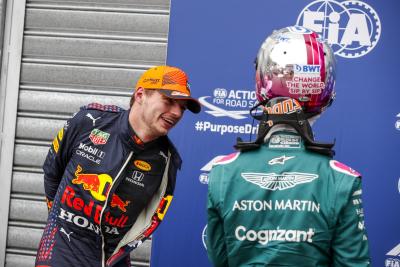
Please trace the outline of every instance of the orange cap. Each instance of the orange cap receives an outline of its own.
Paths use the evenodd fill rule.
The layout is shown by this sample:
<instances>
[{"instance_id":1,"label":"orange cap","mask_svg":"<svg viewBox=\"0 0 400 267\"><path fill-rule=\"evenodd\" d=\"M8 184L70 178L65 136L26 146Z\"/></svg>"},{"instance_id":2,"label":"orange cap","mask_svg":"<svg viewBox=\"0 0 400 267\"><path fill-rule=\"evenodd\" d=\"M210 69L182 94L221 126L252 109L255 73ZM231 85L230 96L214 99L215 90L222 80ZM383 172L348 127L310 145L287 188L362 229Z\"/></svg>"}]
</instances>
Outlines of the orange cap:
<instances>
[{"instance_id":1,"label":"orange cap","mask_svg":"<svg viewBox=\"0 0 400 267\"><path fill-rule=\"evenodd\" d=\"M170 98L185 100L187 100L187 105L188 109L194 113L199 113L201 109L200 103L195 99L191 97L190 88L187 76L184 71L180 69L175 67L165 66L158 66L151 68L144 72L137 82L135 90L141 88L153 90L157 90L161 93Z\"/></svg>"}]
</instances>

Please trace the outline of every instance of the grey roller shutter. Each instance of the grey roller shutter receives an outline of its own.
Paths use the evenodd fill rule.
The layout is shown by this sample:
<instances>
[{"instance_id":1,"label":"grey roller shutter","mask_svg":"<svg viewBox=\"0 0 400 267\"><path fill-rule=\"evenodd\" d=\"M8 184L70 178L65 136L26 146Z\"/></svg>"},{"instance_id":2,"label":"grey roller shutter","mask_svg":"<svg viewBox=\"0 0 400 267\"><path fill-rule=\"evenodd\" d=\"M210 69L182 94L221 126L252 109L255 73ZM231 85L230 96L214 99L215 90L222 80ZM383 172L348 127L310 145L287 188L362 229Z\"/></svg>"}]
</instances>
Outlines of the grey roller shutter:
<instances>
[{"instance_id":1,"label":"grey roller shutter","mask_svg":"<svg viewBox=\"0 0 400 267\"><path fill-rule=\"evenodd\" d=\"M133 87L141 73L151 66L165 64L169 16L169 0L86 0L82 1L54 0L28 0L26 3L20 78L13 162L12 168L10 198L5 261L5 266L33 266L37 247L47 218L47 213L44 195L42 165L52 140L65 121L81 106L93 102L105 104L114 104L127 108ZM132 254L132 266L149 266L151 240L143 245Z\"/></svg>"}]
</instances>

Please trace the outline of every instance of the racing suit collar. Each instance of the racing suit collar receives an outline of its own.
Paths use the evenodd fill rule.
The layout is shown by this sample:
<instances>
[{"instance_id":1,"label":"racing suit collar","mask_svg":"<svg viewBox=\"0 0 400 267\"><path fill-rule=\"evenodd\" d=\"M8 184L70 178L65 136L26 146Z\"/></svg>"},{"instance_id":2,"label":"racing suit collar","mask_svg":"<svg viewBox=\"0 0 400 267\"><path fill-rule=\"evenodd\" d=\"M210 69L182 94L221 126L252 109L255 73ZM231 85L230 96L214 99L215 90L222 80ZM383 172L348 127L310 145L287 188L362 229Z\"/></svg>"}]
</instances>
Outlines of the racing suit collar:
<instances>
[{"instance_id":1,"label":"racing suit collar","mask_svg":"<svg viewBox=\"0 0 400 267\"><path fill-rule=\"evenodd\" d=\"M300 134L299 134L293 129L289 129L279 128L275 130L277 131L272 132L268 139L265 140L264 145L270 148L281 149L296 148L298 149L305 150L305 146L304 141Z\"/></svg>"},{"instance_id":2,"label":"racing suit collar","mask_svg":"<svg viewBox=\"0 0 400 267\"><path fill-rule=\"evenodd\" d=\"M131 149L135 152L139 152L139 151L147 149L154 146L160 145L160 142L165 141L165 137L161 137L146 143L145 143L140 139L131 126L129 122L129 115L130 109L123 111L123 114L120 119L121 120L120 125L120 136L124 143Z\"/></svg>"}]
</instances>

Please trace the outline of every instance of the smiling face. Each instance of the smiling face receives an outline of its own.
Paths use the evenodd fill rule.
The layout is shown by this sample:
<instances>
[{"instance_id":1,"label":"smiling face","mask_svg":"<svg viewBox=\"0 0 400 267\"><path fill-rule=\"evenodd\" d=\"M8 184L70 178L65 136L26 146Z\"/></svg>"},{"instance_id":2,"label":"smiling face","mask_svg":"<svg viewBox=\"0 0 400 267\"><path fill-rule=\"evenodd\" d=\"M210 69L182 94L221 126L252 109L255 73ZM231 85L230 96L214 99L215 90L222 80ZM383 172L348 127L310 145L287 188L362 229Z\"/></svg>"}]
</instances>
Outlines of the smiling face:
<instances>
[{"instance_id":1,"label":"smiling face","mask_svg":"<svg viewBox=\"0 0 400 267\"><path fill-rule=\"evenodd\" d=\"M181 119L186 108L186 101L169 98L165 96L156 90L144 90L143 88L139 88L135 93L135 101L131 109L130 118L131 125L138 136L141 138L143 142L147 142L167 134L179 121Z\"/></svg>"}]
</instances>

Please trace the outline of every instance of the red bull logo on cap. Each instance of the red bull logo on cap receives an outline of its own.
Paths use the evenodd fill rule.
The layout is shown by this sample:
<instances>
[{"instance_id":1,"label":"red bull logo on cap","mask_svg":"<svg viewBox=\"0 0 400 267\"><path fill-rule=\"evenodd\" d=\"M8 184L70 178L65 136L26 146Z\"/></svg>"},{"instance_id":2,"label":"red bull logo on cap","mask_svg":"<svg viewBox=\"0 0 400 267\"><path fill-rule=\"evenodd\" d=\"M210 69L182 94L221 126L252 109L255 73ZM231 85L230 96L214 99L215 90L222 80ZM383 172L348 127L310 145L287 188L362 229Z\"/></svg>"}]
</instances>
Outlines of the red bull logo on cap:
<instances>
[{"instance_id":1,"label":"red bull logo on cap","mask_svg":"<svg viewBox=\"0 0 400 267\"><path fill-rule=\"evenodd\" d=\"M73 184L81 184L84 190L90 191L91 195L96 199L100 201L105 201L112 182L112 177L107 174L86 174L82 173L82 168L79 164L75 173L75 177L72 181Z\"/></svg>"}]
</instances>

